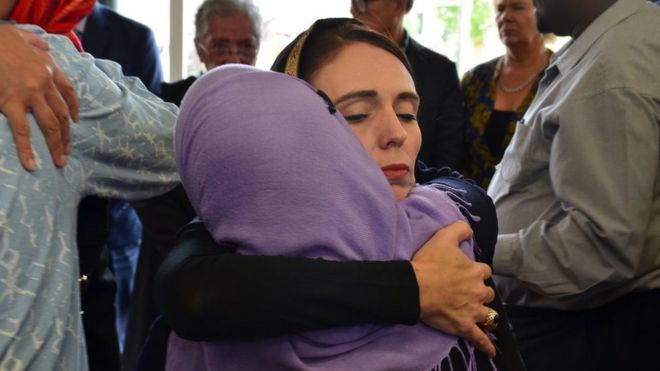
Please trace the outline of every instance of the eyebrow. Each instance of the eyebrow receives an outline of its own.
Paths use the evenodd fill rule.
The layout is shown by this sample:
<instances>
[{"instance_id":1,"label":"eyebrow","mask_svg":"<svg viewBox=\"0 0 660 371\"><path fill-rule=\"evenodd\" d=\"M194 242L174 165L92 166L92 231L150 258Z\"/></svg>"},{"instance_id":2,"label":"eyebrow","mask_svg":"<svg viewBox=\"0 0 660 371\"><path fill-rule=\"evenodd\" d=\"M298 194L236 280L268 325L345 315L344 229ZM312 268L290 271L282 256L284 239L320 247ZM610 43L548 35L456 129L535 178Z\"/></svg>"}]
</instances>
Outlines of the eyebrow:
<instances>
[{"instance_id":1,"label":"eyebrow","mask_svg":"<svg viewBox=\"0 0 660 371\"><path fill-rule=\"evenodd\" d=\"M373 98L377 97L377 92L374 90L360 90L362 91L358 91L350 92L338 98L333 104L337 105L345 101L354 99L363 98Z\"/></svg>"},{"instance_id":2,"label":"eyebrow","mask_svg":"<svg viewBox=\"0 0 660 371\"><path fill-rule=\"evenodd\" d=\"M411 92L403 92L397 95L397 100L401 100L414 101L418 102L420 101L420 97L415 93Z\"/></svg>"},{"instance_id":3,"label":"eyebrow","mask_svg":"<svg viewBox=\"0 0 660 371\"><path fill-rule=\"evenodd\" d=\"M375 90L361 90L348 93L342 96L335 101L334 104L337 105L345 101L355 99L372 98L376 98L378 95ZM416 93L407 91L398 94L396 100L400 100L413 101L419 102L420 98Z\"/></svg>"}]
</instances>

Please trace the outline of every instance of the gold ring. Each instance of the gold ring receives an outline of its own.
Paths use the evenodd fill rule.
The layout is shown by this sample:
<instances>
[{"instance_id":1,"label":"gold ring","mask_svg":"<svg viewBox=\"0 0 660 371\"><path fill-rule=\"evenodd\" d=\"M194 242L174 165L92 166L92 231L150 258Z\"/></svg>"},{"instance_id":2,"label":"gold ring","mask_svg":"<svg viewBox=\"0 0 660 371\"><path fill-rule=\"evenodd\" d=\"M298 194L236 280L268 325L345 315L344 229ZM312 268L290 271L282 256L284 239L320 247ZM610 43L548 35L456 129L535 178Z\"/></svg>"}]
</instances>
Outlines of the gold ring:
<instances>
[{"instance_id":1,"label":"gold ring","mask_svg":"<svg viewBox=\"0 0 660 371\"><path fill-rule=\"evenodd\" d=\"M496 311L491 308L488 308L488 312L485 321L481 322L480 325L485 329L489 331L493 330L498 326L499 322L499 315Z\"/></svg>"}]
</instances>

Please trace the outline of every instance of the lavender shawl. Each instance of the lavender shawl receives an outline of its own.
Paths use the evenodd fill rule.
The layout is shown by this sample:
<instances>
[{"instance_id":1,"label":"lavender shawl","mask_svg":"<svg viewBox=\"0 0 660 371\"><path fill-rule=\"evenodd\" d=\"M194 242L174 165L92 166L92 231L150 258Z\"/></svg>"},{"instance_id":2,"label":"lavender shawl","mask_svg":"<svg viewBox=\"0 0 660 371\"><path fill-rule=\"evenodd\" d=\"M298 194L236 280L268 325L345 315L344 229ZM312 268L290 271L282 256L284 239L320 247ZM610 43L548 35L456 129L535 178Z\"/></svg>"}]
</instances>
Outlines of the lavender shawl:
<instances>
[{"instance_id":1,"label":"lavender shawl","mask_svg":"<svg viewBox=\"0 0 660 371\"><path fill-rule=\"evenodd\" d=\"M438 229L452 222L464 219L458 209L444 192L418 185L405 200L395 203L388 183L339 113L332 113L327 102L308 84L293 77L243 66L231 65L217 68L207 73L192 86L182 104L175 135L176 159L182 182L194 207L215 239L237 245L239 254L292 255L338 260L379 260L410 259L416 250ZM439 364L457 344L457 339L420 324L412 326L398 325L368 325L325 330L251 341L191 342L174 335L170 337L167 361L167 370L429 370ZM472 242L464 242L460 247L473 259ZM470 368L475 368L471 353L465 355Z\"/></svg>"}]
</instances>

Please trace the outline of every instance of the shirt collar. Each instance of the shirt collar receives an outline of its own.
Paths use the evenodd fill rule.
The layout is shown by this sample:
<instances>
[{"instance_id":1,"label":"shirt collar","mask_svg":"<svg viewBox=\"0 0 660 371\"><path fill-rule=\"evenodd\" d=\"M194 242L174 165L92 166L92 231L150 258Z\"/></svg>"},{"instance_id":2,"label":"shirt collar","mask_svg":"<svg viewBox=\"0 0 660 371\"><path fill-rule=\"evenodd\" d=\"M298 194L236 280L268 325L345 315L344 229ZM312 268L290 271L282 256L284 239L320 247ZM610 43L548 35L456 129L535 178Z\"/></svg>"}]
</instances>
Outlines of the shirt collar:
<instances>
[{"instance_id":1,"label":"shirt collar","mask_svg":"<svg viewBox=\"0 0 660 371\"><path fill-rule=\"evenodd\" d=\"M576 39L572 40L558 51L552 60L550 68L556 66L560 73L564 74L576 65L602 35L617 24L636 12L639 8L645 4L646 0L618 0L606 10L586 28L582 34Z\"/></svg>"}]
</instances>

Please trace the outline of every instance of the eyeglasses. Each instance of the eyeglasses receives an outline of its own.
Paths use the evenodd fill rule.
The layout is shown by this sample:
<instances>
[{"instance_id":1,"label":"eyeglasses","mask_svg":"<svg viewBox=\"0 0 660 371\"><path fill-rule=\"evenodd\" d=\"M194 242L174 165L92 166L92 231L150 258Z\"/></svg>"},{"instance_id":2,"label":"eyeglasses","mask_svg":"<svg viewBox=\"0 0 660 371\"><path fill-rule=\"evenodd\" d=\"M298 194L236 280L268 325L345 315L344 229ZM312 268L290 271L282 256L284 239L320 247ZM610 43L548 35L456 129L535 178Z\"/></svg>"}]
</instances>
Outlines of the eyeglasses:
<instances>
[{"instance_id":1,"label":"eyeglasses","mask_svg":"<svg viewBox=\"0 0 660 371\"><path fill-rule=\"evenodd\" d=\"M367 12L367 7L369 3L374 1L376 0L351 0L351 3L354 8L358 10L358 12L363 13Z\"/></svg>"},{"instance_id":2,"label":"eyeglasses","mask_svg":"<svg viewBox=\"0 0 660 371\"><path fill-rule=\"evenodd\" d=\"M351 5L361 13L363 13L367 11L367 6L368 0L351 0Z\"/></svg>"},{"instance_id":3,"label":"eyeglasses","mask_svg":"<svg viewBox=\"0 0 660 371\"><path fill-rule=\"evenodd\" d=\"M208 46L201 42L197 42L199 46L212 56L220 58L232 55L236 55L250 58L255 56L258 47L256 42L253 40L245 40L237 42L230 42L226 40L211 40Z\"/></svg>"}]
</instances>

